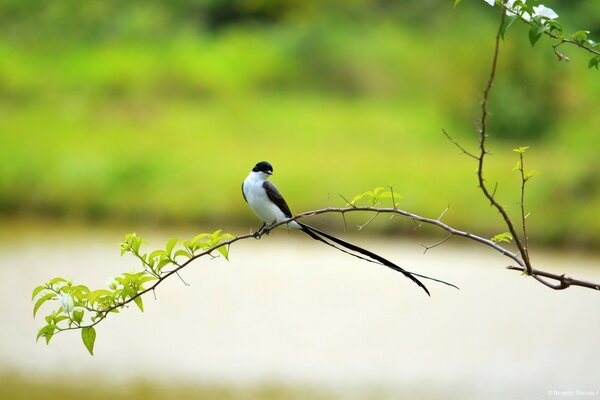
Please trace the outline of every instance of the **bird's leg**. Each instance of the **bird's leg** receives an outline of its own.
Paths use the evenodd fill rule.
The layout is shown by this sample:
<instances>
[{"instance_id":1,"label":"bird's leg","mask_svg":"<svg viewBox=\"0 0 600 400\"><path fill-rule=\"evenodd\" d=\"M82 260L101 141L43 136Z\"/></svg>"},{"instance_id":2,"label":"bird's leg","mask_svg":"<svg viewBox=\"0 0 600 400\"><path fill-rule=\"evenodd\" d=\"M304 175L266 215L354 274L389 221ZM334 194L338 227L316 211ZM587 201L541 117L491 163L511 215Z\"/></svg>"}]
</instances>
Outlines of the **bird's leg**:
<instances>
[{"instance_id":1,"label":"bird's leg","mask_svg":"<svg viewBox=\"0 0 600 400\"><path fill-rule=\"evenodd\" d=\"M253 233L253 237L258 240L263 233L263 229L265 228L266 224L267 223L263 223L263 224L257 231Z\"/></svg>"},{"instance_id":2,"label":"bird's leg","mask_svg":"<svg viewBox=\"0 0 600 400\"><path fill-rule=\"evenodd\" d=\"M263 233L268 235L269 234L271 230L273 225L275 225L277 221L274 221L273 223L268 226L263 228Z\"/></svg>"}]
</instances>

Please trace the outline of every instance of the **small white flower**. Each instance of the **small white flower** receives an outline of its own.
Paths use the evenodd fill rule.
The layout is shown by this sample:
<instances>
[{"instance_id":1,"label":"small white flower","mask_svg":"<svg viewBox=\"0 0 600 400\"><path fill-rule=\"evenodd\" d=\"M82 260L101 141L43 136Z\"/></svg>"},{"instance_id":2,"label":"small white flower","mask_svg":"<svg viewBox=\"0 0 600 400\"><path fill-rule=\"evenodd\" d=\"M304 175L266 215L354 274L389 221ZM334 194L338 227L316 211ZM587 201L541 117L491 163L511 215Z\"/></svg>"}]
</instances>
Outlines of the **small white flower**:
<instances>
[{"instance_id":1,"label":"small white flower","mask_svg":"<svg viewBox=\"0 0 600 400\"><path fill-rule=\"evenodd\" d=\"M111 276L106 279L105 282L110 289L113 290L117 289L118 285L118 283L115 279L115 278Z\"/></svg>"},{"instance_id":2,"label":"small white flower","mask_svg":"<svg viewBox=\"0 0 600 400\"><path fill-rule=\"evenodd\" d=\"M71 295L67 293L63 294L57 294L57 300L59 300L64 312L69 313L73 312L74 306L74 301Z\"/></svg>"},{"instance_id":3,"label":"small white flower","mask_svg":"<svg viewBox=\"0 0 600 400\"><path fill-rule=\"evenodd\" d=\"M494 6L495 2L495 0L483 0L491 6Z\"/></svg>"},{"instance_id":4,"label":"small white flower","mask_svg":"<svg viewBox=\"0 0 600 400\"><path fill-rule=\"evenodd\" d=\"M558 14L553 10L550 8L544 6L544 5L540 5L532 8L534 12L533 16L541 17L553 20L554 19L558 18Z\"/></svg>"}]
</instances>

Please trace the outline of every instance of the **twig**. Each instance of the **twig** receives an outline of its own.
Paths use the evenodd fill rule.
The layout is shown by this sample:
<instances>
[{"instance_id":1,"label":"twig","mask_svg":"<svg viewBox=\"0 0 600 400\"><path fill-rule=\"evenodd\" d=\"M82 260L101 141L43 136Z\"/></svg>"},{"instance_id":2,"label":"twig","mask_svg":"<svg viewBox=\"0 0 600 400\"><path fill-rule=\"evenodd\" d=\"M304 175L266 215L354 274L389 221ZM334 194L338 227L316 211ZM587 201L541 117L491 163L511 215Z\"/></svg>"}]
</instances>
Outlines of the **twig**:
<instances>
[{"instance_id":1,"label":"twig","mask_svg":"<svg viewBox=\"0 0 600 400\"><path fill-rule=\"evenodd\" d=\"M477 175L480 188L485 196L490 202L492 206L496 208L501 215L511 234L517 247L522 256L526 269L528 275L530 275L531 269L530 261L523 243L519 236L513 223L504 207L495 200L494 194L490 193L485 182L483 174L485 155L488 153L486 149L487 129L488 105L490 93L495 79L498 59L502 27L506 16L505 12L501 12L500 22L496 36L491 69L487 84L484 91L481 106L481 114L479 131L480 137L480 153L478 159Z\"/></svg>"},{"instance_id":2,"label":"twig","mask_svg":"<svg viewBox=\"0 0 600 400\"><path fill-rule=\"evenodd\" d=\"M376 213L376 214L363 224L361 225L357 225L358 230L361 230L372 222L379 214L380 213Z\"/></svg>"},{"instance_id":3,"label":"twig","mask_svg":"<svg viewBox=\"0 0 600 400\"><path fill-rule=\"evenodd\" d=\"M525 196L525 186L528 180L529 179L525 176L524 163L524 157L523 152L519 153L520 159L520 168L519 168L521 179L520 207L521 213L522 230L523 232L524 248L527 259L529 259L529 253L528 236L526 226L526 220L527 216L525 212L524 200Z\"/></svg>"},{"instance_id":4,"label":"twig","mask_svg":"<svg viewBox=\"0 0 600 400\"><path fill-rule=\"evenodd\" d=\"M453 235L453 233L449 233L445 238L441 240L430 246L429 246L422 244L420 245L425 248L424 249L423 254L425 254L428 250L436 247L444 243L450 239Z\"/></svg>"},{"instance_id":5,"label":"twig","mask_svg":"<svg viewBox=\"0 0 600 400\"><path fill-rule=\"evenodd\" d=\"M465 154L468 156L472 157L474 159L479 160L479 157L472 153L468 151L457 141L444 129L442 129L443 134L457 147Z\"/></svg>"},{"instance_id":6,"label":"twig","mask_svg":"<svg viewBox=\"0 0 600 400\"><path fill-rule=\"evenodd\" d=\"M443 217L447 212L449 210L450 204L446 207L446 208L440 215L437 219L438 221L442 221L441 220Z\"/></svg>"}]
</instances>

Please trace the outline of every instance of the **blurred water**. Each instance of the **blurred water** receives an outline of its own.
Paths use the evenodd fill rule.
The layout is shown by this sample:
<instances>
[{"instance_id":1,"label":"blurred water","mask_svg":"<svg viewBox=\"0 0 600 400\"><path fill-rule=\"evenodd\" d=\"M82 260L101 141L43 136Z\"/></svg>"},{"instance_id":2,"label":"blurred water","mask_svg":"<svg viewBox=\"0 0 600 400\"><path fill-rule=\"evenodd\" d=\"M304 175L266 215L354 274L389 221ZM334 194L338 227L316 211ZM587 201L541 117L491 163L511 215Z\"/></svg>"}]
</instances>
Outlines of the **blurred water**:
<instances>
[{"instance_id":1,"label":"blurred water","mask_svg":"<svg viewBox=\"0 0 600 400\"><path fill-rule=\"evenodd\" d=\"M0 252L0 312L2 316L2 339L0 343L0 368L39 376L128 378L142 376L160 380L246 383L265 382L302 383L349 391L367 388L435 398L520 399L573 398L565 391L583 391L600 398L599 293L577 288L556 292L505 268L509 261L487 249L457 240L423 254L418 242L403 239L366 241L365 236L352 239L416 271L448 280L461 287L460 291L430 282L431 298L396 272L351 258L294 233L277 232L259 241L247 240L235 245L230 262L219 259L194 263L181 275L191 285L187 288L175 277L157 289L157 301L147 295L143 314L134 307L103 322L99 327L94 357L89 357L76 332L58 335L49 347L34 340L42 319L32 320L31 288L54 276L65 276L94 287L103 286L105 278L135 266L131 259L118 257L120 233L78 230L66 232L48 229L3 236ZM600 282L600 259L578 255L533 251L534 261L540 267ZM167 233L150 233L150 243L159 246L170 237Z\"/></svg>"}]
</instances>

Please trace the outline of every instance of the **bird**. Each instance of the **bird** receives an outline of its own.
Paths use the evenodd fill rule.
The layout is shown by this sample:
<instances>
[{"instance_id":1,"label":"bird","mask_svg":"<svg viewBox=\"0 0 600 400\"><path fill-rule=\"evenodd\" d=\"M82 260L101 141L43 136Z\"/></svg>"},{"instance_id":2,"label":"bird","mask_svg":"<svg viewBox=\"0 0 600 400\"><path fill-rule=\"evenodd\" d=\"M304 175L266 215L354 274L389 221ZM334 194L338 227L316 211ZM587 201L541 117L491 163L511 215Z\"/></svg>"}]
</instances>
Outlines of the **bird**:
<instances>
[{"instance_id":1,"label":"bird","mask_svg":"<svg viewBox=\"0 0 600 400\"><path fill-rule=\"evenodd\" d=\"M289 219L293 216L287 203L275 185L268 180L273 174L273 167L268 161L260 161L255 165L242 183L242 195L252 211L264 224L253 234L257 239L264 233L268 234L272 225ZM454 287L458 289L455 285L444 281L408 271L386 259L370 251L336 237L299 221L289 221L288 226L304 233L314 239L360 259L374 263L383 265L401 273L416 284L430 296L429 290L418 278L428 279Z\"/></svg>"}]
</instances>

